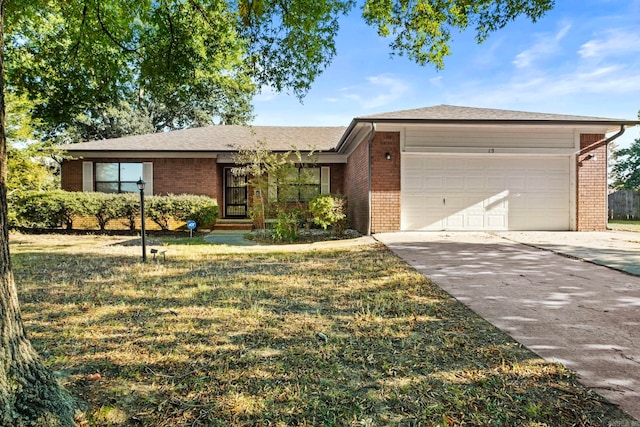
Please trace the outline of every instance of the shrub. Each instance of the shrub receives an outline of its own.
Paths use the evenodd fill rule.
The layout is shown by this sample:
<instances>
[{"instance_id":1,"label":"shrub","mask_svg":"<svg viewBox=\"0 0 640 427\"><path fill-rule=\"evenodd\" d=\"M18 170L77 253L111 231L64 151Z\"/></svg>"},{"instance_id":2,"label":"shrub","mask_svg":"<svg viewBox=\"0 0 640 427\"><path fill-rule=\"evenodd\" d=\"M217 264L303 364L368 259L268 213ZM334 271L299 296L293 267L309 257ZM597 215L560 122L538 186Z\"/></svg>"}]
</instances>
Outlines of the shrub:
<instances>
[{"instance_id":1,"label":"shrub","mask_svg":"<svg viewBox=\"0 0 640 427\"><path fill-rule=\"evenodd\" d=\"M174 198L171 196L149 196L145 198L145 213L147 217L157 224L163 231L169 230L170 222L174 212Z\"/></svg>"},{"instance_id":2,"label":"shrub","mask_svg":"<svg viewBox=\"0 0 640 427\"><path fill-rule=\"evenodd\" d=\"M327 194L317 196L309 202L309 209L313 217L314 223L325 229L331 225L336 234L341 234L344 232L346 219L346 199L341 195L335 195Z\"/></svg>"},{"instance_id":3,"label":"shrub","mask_svg":"<svg viewBox=\"0 0 640 427\"><path fill-rule=\"evenodd\" d=\"M97 193L80 193L83 194L90 194L90 196L85 196L83 201L84 203L84 212L87 216L91 215L95 217L98 223L100 230L105 230L108 223L112 220L121 218L123 213L123 206L125 202L124 198L120 194Z\"/></svg>"},{"instance_id":4,"label":"shrub","mask_svg":"<svg viewBox=\"0 0 640 427\"><path fill-rule=\"evenodd\" d=\"M36 191L24 192L17 196L13 196L11 202L11 207L14 212L9 216L16 222L11 225L34 228L56 228L64 225L66 229L71 229L73 224L73 217L85 214L86 213L83 193L71 193L59 190L46 192Z\"/></svg>"},{"instance_id":5,"label":"shrub","mask_svg":"<svg viewBox=\"0 0 640 427\"><path fill-rule=\"evenodd\" d=\"M274 240L279 241L294 242L299 236L298 230L300 219L300 213L296 210L292 210L285 212L281 212L278 216L273 228L273 235Z\"/></svg>"},{"instance_id":6,"label":"shrub","mask_svg":"<svg viewBox=\"0 0 640 427\"><path fill-rule=\"evenodd\" d=\"M140 200L137 194L112 194L93 192L68 192L58 190L47 192L25 192L18 196L12 196L10 200L10 210L11 226L34 228L57 228L64 225L68 229L72 228L73 217L94 216L101 230L105 230L108 223L113 220L123 219L127 221L130 230L135 230L137 221L140 216ZM219 214L216 200L203 196L184 195L178 196L169 196L150 196L145 198L145 214L163 230L168 230L172 221L186 221L192 219L201 225L214 223Z\"/></svg>"},{"instance_id":7,"label":"shrub","mask_svg":"<svg viewBox=\"0 0 640 427\"><path fill-rule=\"evenodd\" d=\"M126 194L122 194L118 200L120 201L118 209L119 209L119 218L125 219L130 230L135 230L137 221L140 217L140 200L138 195L134 193L128 193Z\"/></svg>"},{"instance_id":8,"label":"shrub","mask_svg":"<svg viewBox=\"0 0 640 427\"><path fill-rule=\"evenodd\" d=\"M200 226L215 223L219 215L219 211L216 201L206 196L190 195L184 195L180 196L175 196L174 209L175 207L175 219L183 221L193 220Z\"/></svg>"}]
</instances>

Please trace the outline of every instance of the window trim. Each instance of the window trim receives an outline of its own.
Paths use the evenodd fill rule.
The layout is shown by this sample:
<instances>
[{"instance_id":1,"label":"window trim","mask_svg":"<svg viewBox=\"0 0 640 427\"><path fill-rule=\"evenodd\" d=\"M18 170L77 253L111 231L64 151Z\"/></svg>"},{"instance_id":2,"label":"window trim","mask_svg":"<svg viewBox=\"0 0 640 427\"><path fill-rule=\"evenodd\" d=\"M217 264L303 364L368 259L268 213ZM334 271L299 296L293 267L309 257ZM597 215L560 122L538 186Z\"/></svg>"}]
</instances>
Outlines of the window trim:
<instances>
[{"instance_id":1,"label":"window trim","mask_svg":"<svg viewBox=\"0 0 640 427\"><path fill-rule=\"evenodd\" d=\"M123 181L121 178L121 164L131 164L140 165L141 169L141 173L140 180L144 174L145 170L145 166L144 162L118 161L112 161L110 162L94 162L93 169L93 188L95 192L111 193L114 194L114 192L107 192L102 190L98 190L98 184L117 184L117 191L115 191L115 194L131 193L135 193L137 191L122 191L122 184L136 184L138 180L134 181ZM118 177L118 181L103 181L97 179L97 168L99 164L117 164Z\"/></svg>"},{"instance_id":2,"label":"window trim","mask_svg":"<svg viewBox=\"0 0 640 427\"><path fill-rule=\"evenodd\" d=\"M298 182L288 183L286 184L291 185L291 190L295 190L297 194L296 198L288 198L282 201L287 203L308 202L318 195L323 194L323 183L322 174L324 167L316 166L296 166ZM301 171L306 169L308 170L312 169L317 170L318 176L318 182L313 184L300 183L300 175ZM309 188L314 188L317 190L312 198L305 198L301 197L301 190ZM280 190L277 184L277 182L273 181L273 192L270 190L270 196L274 195L277 201L280 197Z\"/></svg>"}]
</instances>

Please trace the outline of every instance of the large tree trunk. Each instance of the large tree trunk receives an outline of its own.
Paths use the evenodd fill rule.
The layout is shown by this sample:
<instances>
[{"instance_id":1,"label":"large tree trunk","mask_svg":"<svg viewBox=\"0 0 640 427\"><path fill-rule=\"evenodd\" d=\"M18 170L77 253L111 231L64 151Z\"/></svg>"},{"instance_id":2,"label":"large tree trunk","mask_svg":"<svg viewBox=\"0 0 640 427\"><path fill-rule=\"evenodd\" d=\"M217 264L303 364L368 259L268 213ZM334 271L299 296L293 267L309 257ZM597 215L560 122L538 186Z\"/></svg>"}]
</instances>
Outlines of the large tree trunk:
<instances>
[{"instance_id":1,"label":"large tree trunk","mask_svg":"<svg viewBox=\"0 0 640 427\"><path fill-rule=\"evenodd\" d=\"M11 267L8 236L7 197L6 189L7 167L4 89L4 21L6 0L0 0L0 426L75 426L74 417L74 401L66 391L61 387L48 369L41 362L26 336L21 318L16 288Z\"/></svg>"}]
</instances>

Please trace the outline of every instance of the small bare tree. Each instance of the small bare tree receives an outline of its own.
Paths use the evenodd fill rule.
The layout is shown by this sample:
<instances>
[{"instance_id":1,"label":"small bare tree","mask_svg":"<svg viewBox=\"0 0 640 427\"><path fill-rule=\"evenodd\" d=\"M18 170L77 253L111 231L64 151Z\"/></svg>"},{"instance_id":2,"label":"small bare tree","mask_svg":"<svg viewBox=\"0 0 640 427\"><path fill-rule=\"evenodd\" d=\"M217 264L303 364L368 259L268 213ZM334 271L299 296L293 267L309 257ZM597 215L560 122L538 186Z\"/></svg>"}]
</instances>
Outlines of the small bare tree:
<instances>
[{"instance_id":1,"label":"small bare tree","mask_svg":"<svg viewBox=\"0 0 640 427\"><path fill-rule=\"evenodd\" d=\"M237 167L232 168L232 173L236 176L247 176L247 186L254 190L254 202L251 209L254 219L258 216L261 229L266 229L266 218L271 215L289 212L294 207L300 209L300 203L297 197L292 197L293 193L298 191L301 185L308 184L308 176L304 173L298 173L300 169L314 165L316 161L314 151L303 153L295 147L285 152L276 152L269 149L264 141L260 141L253 146L246 148L235 148L239 151L232 156Z\"/></svg>"}]
</instances>

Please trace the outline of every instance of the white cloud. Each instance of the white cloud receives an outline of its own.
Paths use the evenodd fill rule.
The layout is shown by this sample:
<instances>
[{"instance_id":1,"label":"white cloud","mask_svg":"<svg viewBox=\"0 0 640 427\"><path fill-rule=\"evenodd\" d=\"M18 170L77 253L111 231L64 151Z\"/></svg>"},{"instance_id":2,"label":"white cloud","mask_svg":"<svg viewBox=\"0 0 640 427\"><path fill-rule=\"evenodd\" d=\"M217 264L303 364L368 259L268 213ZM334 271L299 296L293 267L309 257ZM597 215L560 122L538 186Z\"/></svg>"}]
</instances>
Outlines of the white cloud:
<instances>
[{"instance_id":1,"label":"white cloud","mask_svg":"<svg viewBox=\"0 0 640 427\"><path fill-rule=\"evenodd\" d=\"M410 85L403 80L388 74L381 74L376 76L365 77L366 83L360 85L343 88L340 90L342 99L357 103L361 108L368 109L379 108L389 104L405 95L410 89Z\"/></svg>"},{"instance_id":2,"label":"white cloud","mask_svg":"<svg viewBox=\"0 0 640 427\"><path fill-rule=\"evenodd\" d=\"M442 76L439 76L429 79L429 82L434 86L438 88L443 88L444 86L443 82L443 78Z\"/></svg>"},{"instance_id":3,"label":"white cloud","mask_svg":"<svg viewBox=\"0 0 640 427\"><path fill-rule=\"evenodd\" d=\"M546 33L536 35L537 42L534 45L518 54L512 63L518 68L527 68L537 61L541 58L546 58L560 51L561 49L560 41L567 35L571 28L571 24L564 24L556 34Z\"/></svg>"},{"instance_id":4,"label":"white cloud","mask_svg":"<svg viewBox=\"0 0 640 427\"><path fill-rule=\"evenodd\" d=\"M634 33L630 30L616 29L605 32L601 37L589 41L583 44L578 52L582 58L602 58L610 56L623 54L623 55L640 52L640 34Z\"/></svg>"},{"instance_id":5,"label":"white cloud","mask_svg":"<svg viewBox=\"0 0 640 427\"><path fill-rule=\"evenodd\" d=\"M256 102L266 102L271 101L277 98L279 94L274 88L268 85L262 85L258 94L254 96L253 101Z\"/></svg>"}]
</instances>

